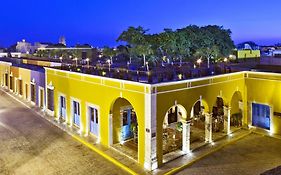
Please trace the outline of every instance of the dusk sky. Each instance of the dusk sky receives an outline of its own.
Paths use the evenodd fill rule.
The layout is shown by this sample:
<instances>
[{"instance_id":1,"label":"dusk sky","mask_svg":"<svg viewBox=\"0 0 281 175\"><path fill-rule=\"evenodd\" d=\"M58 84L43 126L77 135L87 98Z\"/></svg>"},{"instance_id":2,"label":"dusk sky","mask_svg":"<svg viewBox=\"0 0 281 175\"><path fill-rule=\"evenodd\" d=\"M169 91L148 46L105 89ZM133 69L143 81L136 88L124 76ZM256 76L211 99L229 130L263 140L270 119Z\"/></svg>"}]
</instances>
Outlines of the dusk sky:
<instances>
[{"instance_id":1,"label":"dusk sky","mask_svg":"<svg viewBox=\"0 0 281 175\"><path fill-rule=\"evenodd\" d=\"M232 38L237 43L243 41L252 40L260 44L273 44L277 42L281 42L281 15L280 11L281 1L279 0L218 0L66 0L27 0L23 1L19 0L9 1L1 1L1 7L0 16L1 20L0 35L0 46L8 46L15 43L21 39L25 39L29 42L58 42L59 36L64 35L69 45L89 43L95 46L111 45L112 46L116 45L115 41L119 34L129 26L142 26L150 30L151 33L162 31L163 28L168 28L177 29L191 24L200 25L216 24L231 29L233 33Z\"/></svg>"}]
</instances>

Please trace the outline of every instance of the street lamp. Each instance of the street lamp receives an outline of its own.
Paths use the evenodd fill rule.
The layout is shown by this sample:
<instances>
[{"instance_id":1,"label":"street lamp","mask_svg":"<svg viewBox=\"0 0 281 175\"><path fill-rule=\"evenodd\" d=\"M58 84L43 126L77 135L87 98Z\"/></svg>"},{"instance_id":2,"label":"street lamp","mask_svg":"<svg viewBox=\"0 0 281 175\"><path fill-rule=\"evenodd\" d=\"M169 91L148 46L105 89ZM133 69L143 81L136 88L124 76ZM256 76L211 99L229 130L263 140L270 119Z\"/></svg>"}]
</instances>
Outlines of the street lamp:
<instances>
[{"instance_id":1,"label":"street lamp","mask_svg":"<svg viewBox=\"0 0 281 175\"><path fill-rule=\"evenodd\" d=\"M227 63L228 61L228 59L226 58L224 58L224 62Z\"/></svg>"},{"instance_id":2,"label":"street lamp","mask_svg":"<svg viewBox=\"0 0 281 175\"><path fill-rule=\"evenodd\" d=\"M58 58L60 59L61 63L63 59L63 57L62 56Z\"/></svg>"},{"instance_id":3,"label":"street lamp","mask_svg":"<svg viewBox=\"0 0 281 175\"><path fill-rule=\"evenodd\" d=\"M78 58L76 57L74 58L76 66L77 68L78 65Z\"/></svg>"},{"instance_id":4,"label":"street lamp","mask_svg":"<svg viewBox=\"0 0 281 175\"><path fill-rule=\"evenodd\" d=\"M149 67L148 62L144 63L146 64L147 71L149 71Z\"/></svg>"},{"instance_id":5,"label":"street lamp","mask_svg":"<svg viewBox=\"0 0 281 175\"><path fill-rule=\"evenodd\" d=\"M199 69L202 62L201 58L197 60L197 64L199 65Z\"/></svg>"},{"instance_id":6,"label":"street lamp","mask_svg":"<svg viewBox=\"0 0 281 175\"><path fill-rule=\"evenodd\" d=\"M108 63L109 67L109 71L110 73L111 64L111 60L109 58L106 62Z\"/></svg>"},{"instance_id":7,"label":"street lamp","mask_svg":"<svg viewBox=\"0 0 281 175\"><path fill-rule=\"evenodd\" d=\"M129 70L130 64L129 60L127 63L128 70Z\"/></svg>"},{"instance_id":8,"label":"street lamp","mask_svg":"<svg viewBox=\"0 0 281 175\"><path fill-rule=\"evenodd\" d=\"M90 67L89 62L90 61L89 58L86 58L86 60L88 68Z\"/></svg>"}]
</instances>

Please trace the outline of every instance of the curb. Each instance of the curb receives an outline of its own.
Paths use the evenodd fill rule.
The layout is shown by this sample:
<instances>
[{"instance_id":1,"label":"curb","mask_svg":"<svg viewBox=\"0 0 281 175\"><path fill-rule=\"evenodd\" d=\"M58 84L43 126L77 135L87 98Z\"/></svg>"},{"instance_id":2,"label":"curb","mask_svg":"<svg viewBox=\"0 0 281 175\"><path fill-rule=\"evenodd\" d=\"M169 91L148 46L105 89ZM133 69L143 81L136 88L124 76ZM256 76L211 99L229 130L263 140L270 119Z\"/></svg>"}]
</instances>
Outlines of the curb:
<instances>
[{"instance_id":1,"label":"curb","mask_svg":"<svg viewBox=\"0 0 281 175\"><path fill-rule=\"evenodd\" d=\"M165 175L172 175L177 173L190 166L200 160L218 151L228 145L238 141L239 140L251 134L253 132L251 131L247 133L228 142L221 145L207 153L201 156L200 156L197 158L186 164L179 167L173 169L165 173Z\"/></svg>"}]
</instances>

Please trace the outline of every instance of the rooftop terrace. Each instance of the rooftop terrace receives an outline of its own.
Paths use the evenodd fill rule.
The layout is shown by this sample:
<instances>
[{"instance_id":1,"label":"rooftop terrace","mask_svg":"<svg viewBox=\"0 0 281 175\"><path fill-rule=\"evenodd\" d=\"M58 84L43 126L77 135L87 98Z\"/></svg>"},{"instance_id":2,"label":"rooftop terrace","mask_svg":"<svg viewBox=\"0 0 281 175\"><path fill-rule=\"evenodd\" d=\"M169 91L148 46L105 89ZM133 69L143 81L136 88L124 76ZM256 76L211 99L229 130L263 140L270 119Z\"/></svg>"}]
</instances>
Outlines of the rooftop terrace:
<instances>
[{"instance_id":1,"label":"rooftop terrace","mask_svg":"<svg viewBox=\"0 0 281 175\"><path fill-rule=\"evenodd\" d=\"M62 63L62 66L54 67L51 68L62 70L87 74L118 79L151 84L153 84L165 82L169 82L185 80L224 74L242 71L251 71L268 72L272 72L281 73L281 59L276 58L272 60L272 58L263 58L259 59L253 59L243 60L239 62L233 62L212 64L209 69L205 64L196 67L192 64L186 63L180 65L176 64L171 65L171 64L162 65L148 69L150 70L148 71L141 67L139 69L133 70L127 67L121 67L103 64L97 64L93 65ZM31 65L22 63L21 59L0 58L1 61L11 62L13 66L25 68L42 72L45 70L42 66ZM275 63L280 62L280 65Z\"/></svg>"}]
</instances>

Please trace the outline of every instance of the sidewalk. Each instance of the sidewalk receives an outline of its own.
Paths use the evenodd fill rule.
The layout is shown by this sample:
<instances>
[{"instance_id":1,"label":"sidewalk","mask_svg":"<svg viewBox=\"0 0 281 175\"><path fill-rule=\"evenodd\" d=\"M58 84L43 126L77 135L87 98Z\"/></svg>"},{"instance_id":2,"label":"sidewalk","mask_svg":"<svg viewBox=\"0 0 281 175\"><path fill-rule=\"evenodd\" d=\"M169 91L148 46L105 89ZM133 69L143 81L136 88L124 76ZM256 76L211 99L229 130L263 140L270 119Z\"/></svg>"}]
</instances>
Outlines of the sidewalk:
<instances>
[{"instance_id":1,"label":"sidewalk","mask_svg":"<svg viewBox=\"0 0 281 175\"><path fill-rule=\"evenodd\" d=\"M232 134L232 136L226 136L216 141L211 144L207 144L195 150L195 151L181 157L165 164L161 167L156 170L153 171L153 174L174 174L186 168L196 162L213 153L228 145L237 141L238 140L243 138L251 133L252 131L244 129L240 129Z\"/></svg>"},{"instance_id":2,"label":"sidewalk","mask_svg":"<svg viewBox=\"0 0 281 175\"><path fill-rule=\"evenodd\" d=\"M16 100L32 110L31 110L59 128L63 130L75 139L89 148L96 152L100 155L116 165L131 174L165 174L174 174L188 167L194 163L219 150L226 146L235 142L247 136L253 132L268 136L277 138L281 140L281 136L276 135L272 135L267 132L262 130L252 129L241 129L236 131L230 136L225 136L219 139L212 143L205 144L199 148L188 154L180 157L163 165L159 168L151 172L146 171L141 167L140 167L136 161L114 149L115 148L109 148L97 143L97 141L94 137L88 136L87 137L80 135L76 129L68 126L67 125L56 120L52 117L48 115L43 111L39 107L35 106L6 89L1 88L1 90Z\"/></svg>"},{"instance_id":3,"label":"sidewalk","mask_svg":"<svg viewBox=\"0 0 281 175\"><path fill-rule=\"evenodd\" d=\"M150 173L146 171L141 167L139 165L137 162L117 151L112 148L109 148L97 143L97 140L93 137L89 136L85 137L79 134L77 129L70 127L69 127L65 124L58 121L54 119L54 117L48 115L38 107L34 105L13 93L12 93L7 89L5 89L1 88L0 90L4 92L8 95L28 108L33 112L45 119L49 122L61 129L78 141L94 151L114 164L119 167L126 171L130 174L150 174Z\"/></svg>"}]
</instances>

